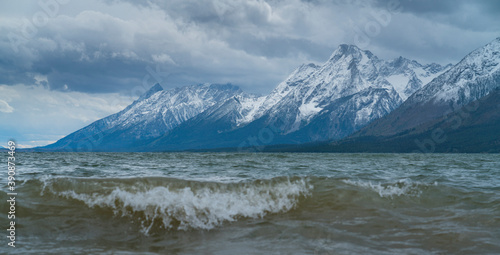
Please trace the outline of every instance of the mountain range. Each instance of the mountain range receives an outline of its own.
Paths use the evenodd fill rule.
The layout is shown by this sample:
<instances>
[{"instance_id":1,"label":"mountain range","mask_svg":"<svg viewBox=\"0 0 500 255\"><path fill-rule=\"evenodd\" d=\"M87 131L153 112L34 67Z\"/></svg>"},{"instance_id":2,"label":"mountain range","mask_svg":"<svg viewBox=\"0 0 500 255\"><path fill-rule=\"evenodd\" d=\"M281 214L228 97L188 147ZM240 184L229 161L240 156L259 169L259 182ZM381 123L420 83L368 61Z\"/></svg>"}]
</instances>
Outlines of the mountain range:
<instances>
[{"instance_id":1,"label":"mountain range","mask_svg":"<svg viewBox=\"0 0 500 255\"><path fill-rule=\"evenodd\" d=\"M260 96L249 94L232 85L203 84L165 90L158 84L122 111L97 121L40 150L89 151L157 151L200 150L230 148L248 151L259 151L283 148L296 148L300 144L309 144L301 148L341 150L341 144L351 148L369 148L366 142L383 143L404 135L422 134L430 130L433 138L432 130L445 130L442 120L474 102L482 102L488 106L497 99L496 92L489 94L500 86L500 37L490 43L472 52L455 65L423 64L401 57L388 61L380 59L369 51L360 49L353 45L340 45L323 65L305 64L295 70L268 95ZM479 123L486 125L497 116L482 107L478 107L486 120ZM296 144L291 147L277 146L281 144ZM459 128L469 127L474 121ZM430 144L422 143L430 149Z\"/></svg>"}]
</instances>

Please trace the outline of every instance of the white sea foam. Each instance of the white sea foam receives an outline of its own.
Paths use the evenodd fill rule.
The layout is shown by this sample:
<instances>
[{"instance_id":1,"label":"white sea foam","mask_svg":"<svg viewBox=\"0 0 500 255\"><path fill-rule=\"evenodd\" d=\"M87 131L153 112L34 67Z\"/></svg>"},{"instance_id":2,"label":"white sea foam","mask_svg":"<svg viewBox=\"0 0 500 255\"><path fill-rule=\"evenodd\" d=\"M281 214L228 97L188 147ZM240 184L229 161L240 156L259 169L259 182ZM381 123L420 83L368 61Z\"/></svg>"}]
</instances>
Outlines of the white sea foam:
<instances>
[{"instance_id":1,"label":"white sea foam","mask_svg":"<svg viewBox=\"0 0 500 255\"><path fill-rule=\"evenodd\" d=\"M363 181L359 180L355 181L349 180L343 180L344 183L371 190L379 194L380 197L388 197L392 198L395 196L401 196L405 195L410 196L419 197L423 191L423 187L429 186L430 185L412 181L409 179L401 179L394 183L374 183L370 181ZM437 186L437 181L431 185Z\"/></svg>"},{"instance_id":2,"label":"white sea foam","mask_svg":"<svg viewBox=\"0 0 500 255\"><path fill-rule=\"evenodd\" d=\"M145 191L126 190L118 187L107 194L93 193L79 193L72 190L56 192L61 196L78 200L83 202L90 207L112 208L116 215L133 217L137 214L142 216L142 224L143 230L147 235L154 223L161 219L164 228L184 230L191 228L198 229L211 229L224 223L234 221L241 217L258 218L270 213L286 212L295 207L300 196L307 196L312 188L305 179L294 180L269 181L232 185L219 185L216 189L208 187L195 188L187 187L178 189L160 186L153 187Z\"/></svg>"}]
</instances>

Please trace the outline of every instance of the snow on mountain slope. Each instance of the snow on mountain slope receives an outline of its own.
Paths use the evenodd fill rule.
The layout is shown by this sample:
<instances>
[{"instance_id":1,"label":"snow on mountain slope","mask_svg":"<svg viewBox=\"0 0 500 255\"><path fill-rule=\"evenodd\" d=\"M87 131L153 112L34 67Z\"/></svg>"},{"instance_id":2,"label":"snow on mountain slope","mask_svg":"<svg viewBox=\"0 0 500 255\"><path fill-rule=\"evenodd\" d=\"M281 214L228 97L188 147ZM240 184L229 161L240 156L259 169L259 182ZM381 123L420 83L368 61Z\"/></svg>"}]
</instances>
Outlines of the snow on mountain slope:
<instances>
[{"instance_id":1,"label":"snow on mountain slope","mask_svg":"<svg viewBox=\"0 0 500 255\"><path fill-rule=\"evenodd\" d=\"M242 100L244 103L246 108L250 108L249 109L242 119L237 125L242 125L247 124L261 117L272 107L284 98L289 93L293 90L291 88L300 84L309 79L310 75L319 69L321 67L311 63L306 65L303 65L296 69L289 75L287 79L279 84L269 95L261 97L255 98L247 98L246 100Z\"/></svg>"},{"instance_id":2,"label":"snow on mountain slope","mask_svg":"<svg viewBox=\"0 0 500 255\"><path fill-rule=\"evenodd\" d=\"M400 102L394 101L399 99L395 90L388 90L381 88L369 88L358 93L335 100L322 111L309 123L302 128L295 132L289 135L296 140L306 137L311 141L323 141L326 137L332 140L336 140L347 136L365 126L375 118L380 118L394 110L394 107Z\"/></svg>"},{"instance_id":3,"label":"snow on mountain slope","mask_svg":"<svg viewBox=\"0 0 500 255\"><path fill-rule=\"evenodd\" d=\"M487 94L496 87L500 86L500 37L490 43L470 53L456 65L437 79L430 83L416 95L413 101L423 101L448 102L450 101L459 105L463 105L475 100L479 99Z\"/></svg>"},{"instance_id":4,"label":"snow on mountain slope","mask_svg":"<svg viewBox=\"0 0 500 255\"><path fill-rule=\"evenodd\" d=\"M482 98L487 95L493 90L500 87L500 37L486 45L472 52L465 57L457 64L433 80L409 97L407 101L392 113L374 122L359 132L356 136L388 136L397 134L406 130L413 129L425 123L441 117L458 109L462 106Z\"/></svg>"},{"instance_id":5,"label":"snow on mountain slope","mask_svg":"<svg viewBox=\"0 0 500 255\"><path fill-rule=\"evenodd\" d=\"M421 65L421 64L417 62L400 57L392 61L386 62L384 67L381 68L381 74L394 88L398 93L403 101L404 101L416 91L450 68L451 68L451 64L443 67L443 66L436 64Z\"/></svg>"},{"instance_id":6,"label":"snow on mountain slope","mask_svg":"<svg viewBox=\"0 0 500 255\"><path fill-rule=\"evenodd\" d=\"M267 97L261 96L260 97L248 94L244 94L242 95L238 95L237 97L239 101L240 105L239 109L241 117L237 119L236 123L237 127L243 124L248 123L254 120L256 115L259 115L259 110L262 108L266 98Z\"/></svg>"},{"instance_id":7,"label":"snow on mountain slope","mask_svg":"<svg viewBox=\"0 0 500 255\"><path fill-rule=\"evenodd\" d=\"M179 88L172 90L161 90L153 94L146 98L141 98L134 103L132 107L122 112L115 118L111 119L107 124L111 127L119 126L123 129L130 127L137 131L137 135L158 136L162 134L183 122L197 115L216 103L241 92L237 87L229 85L206 85L198 85ZM158 121L161 120L160 125L151 126L150 124ZM145 133L143 130L149 130Z\"/></svg>"},{"instance_id":8,"label":"snow on mountain slope","mask_svg":"<svg viewBox=\"0 0 500 255\"><path fill-rule=\"evenodd\" d=\"M242 129L240 133L251 137L252 130L259 130L270 124L279 128L279 135L292 137L300 133L300 141L339 139L358 130L372 121L389 113L400 105L409 95L422 86L423 80L432 78L442 72L445 68L437 64L425 65L401 57L391 61L380 60L369 51L364 51L353 45L341 45L323 65L308 64L300 66L284 81L277 86L269 95L262 97L241 94L215 105L194 119L195 124L191 123L181 126L182 129L203 125L203 118L206 125L205 130L209 130L212 123L218 123L219 133L232 132L237 129ZM307 134L299 131L306 126L314 126L317 131L309 130ZM262 123L258 125L250 125L255 122ZM176 136L184 132L178 131ZM248 131L244 129L249 125Z\"/></svg>"},{"instance_id":9,"label":"snow on mountain slope","mask_svg":"<svg viewBox=\"0 0 500 255\"><path fill-rule=\"evenodd\" d=\"M323 65L308 64L300 66L284 81L277 86L269 95L261 97L244 93L237 87L230 85L202 85L188 86L165 91L159 85L155 86L123 111L100 120L64 138L47 148L75 147L77 143L94 136L99 136L98 150L125 150L134 144L145 150L156 150L156 146L190 149L188 145L182 147L177 144L190 142L199 146L217 146L222 143L226 146L237 146L244 136L250 136L273 123L277 137L274 142L288 143L290 140L304 142L342 138L358 130L375 119L386 115L396 108L411 94L422 87L424 83L444 71L445 67L436 64L424 65L401 57L391 61L385 61L378 58L370 52L351 45L340 45ZM213 139L199 144L199 139ZM307 126L308 133L301 132ZM221 137L229 140L223 142ZM193 130L201 134L193 134ZM209 138L203 134L211 134Z\"/></svg>"},{"instance_id":10,"label":"snow on mountain slope","mask_svg":"<svg viewBox=\"0 0 500 255\"><path fill-rule=\"evenodd\" d=\"M211 84L187 86L170 90L164 90L158 83L147 92L122 111L99 120L65 137L54 144L47 146L48 149L64 147L73 149L86 142L86 147L90 146L105 149L109 147L115 148L125 144L130 144L141 140L150 139L163 135L183 122L196 116L218 102L224 101L228 98L243 93L238 87L230 85L223 85ZM92 142L88 146L88 141Z\"/></svg>"},{"instance_id":11,"label":"snow on mountain slope","mask_svg":"<svg viewBox=\"0 0 500 255\"><path fill-rule=\"evenodd\" d=\"M247 123L268 114L271 121L281 121L285 133L293 132L306 125L327 106L337 99L355 94L368 89L378 88L387 90L386 96L395 97L388 100L395 103L388 108L394 109L415 91L422 87L424 83L443 72L445 68L437 64L422 65L415 61L411 61L401 57L392 61L380 60L369 51L362 50L352 45L340 45L327 62L320 66L312 64L300 66L283 82L265 98L259 106L259 110L252 116L246 118ZM359 115L358 122L364 115L369 121L382 114L364 108L361 112L353 114ZM392 93L393 89L398 93ZM372 115L368 116L369 111Z\"/></svg>"}]
</instances>

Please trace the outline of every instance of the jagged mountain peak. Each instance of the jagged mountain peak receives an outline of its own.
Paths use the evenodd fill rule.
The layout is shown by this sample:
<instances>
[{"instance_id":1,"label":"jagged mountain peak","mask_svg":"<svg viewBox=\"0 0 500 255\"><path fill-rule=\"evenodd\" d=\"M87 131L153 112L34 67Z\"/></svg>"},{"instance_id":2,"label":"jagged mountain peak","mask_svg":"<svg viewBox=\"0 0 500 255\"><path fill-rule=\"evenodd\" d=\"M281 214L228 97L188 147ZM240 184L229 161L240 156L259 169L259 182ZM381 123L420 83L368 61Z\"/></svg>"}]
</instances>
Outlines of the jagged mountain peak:
<instances>
[{"instance_id":1,"label":"jagged mountain peak","mask_svg":"<svg viewBox=\"0 0 500 255\"><path fill-rule=\"evenodd\" d=\"M284 127L285 132L291 132L306 124L322 111L325 107L337 99L352 95L373 88L386 89L388 97L394 97L387 100L395 104L385 108L392 109L396 107L415 91L439 74L440 66L436 64L436 72L431 72L424 70L422 65L415 61L400 57L392 61L380 60L368 50L363 50L354 45L341 44L334 52L328 61L321 65L311 64L305 64L299 67L268 96L261 105L260 109L254 117L258 118L267 114L272 119L280 119L286 116L285 122L290 124ZM371 116L380 116L375 114Z\"/></svg>"},{"instance_id":2,"label":"jagged mountain peak","mask_svg":"<svg viewBox=\"0 0 500 255\"><path fill-rule=\"evenodd\" d=\"M373 136L374 135L393 135L416 128L424 123L437 119L456 110L462 106L485 97L492 91L500 86L500 40L498 38L488 44L471 52L458 63L447 70L410 96L398 109L387 116L372 123L359 133L359 135Z\"/></svg>"},{"instance_id":3,"label":"jagged mountain peak","mask_svg":"<svg viewBox=\"0 0 500 255\"><path fill-rule=\"evenodd\" d=\"M306 78L312 73L320 68L322 66L312 63L308 63L310 64L304 64L295 69L289 76L285 81L287 85L289 85L294 86L296 82L304 80Z\"/></svg>"},{"instance_id":4,"label":"jagged mountain peak","mask_svg":"<svg viewBox=\"0 0 500 255\"><path fill-rule=\"evenodd\" d=\"M494 40L486 45L475 50L462 59L457 65L466 65L472 68L482 67L483 68L487 68L487 70L491 70L491 67L497 67L500 62L500 37Z\"/></svg>"},{"instance_id":5,"label":"jagged mountain peak","mask_svg":"<svg viewBox=\"0 0 500 255\"><path fill-rule=\"evenodd\" d=\"M466 56L457 64L431 82L415 94L410 100L414 103L427 101L440 102L446 104L451 102L459 105L463 105L480 98L484 96L494 88L500 86L500 40L497 38L488 44L475 50Z\"/></svg>"},{"instance_id":6,"label":"jagged mountain peak","mask_svg":"<svg viewBox=\"0 0 500 255\"><path fill-rule=\"evenodd\" d=\"M229 84L200 84L175 88L164 91L161 85L157 84L146 92L137 100L123 110L119 112L99 120L67 136L54 144L47 146L48 149L60 148L75 149L79 150L83 141L87 144L88 140L93 141L90 137L97 135L99 139L98 143L92 144L90 150L128 150L127 147L135 143L151 139L155 139L167 133L180 124L198 115L219 102L223 102L230 98L243 93L239 87Z\"/></svg>"},{"instance_id":7,"label":"jagged mountain peak","mask_svg":"<svg viewBox=\"0 0 500 255\"><path fill-rule=\"evenodd\" d=\"M329 59L328 62L336 62L343 58L351 58L360 61L362 60L363 56L365 56L369 59L376 58L373 53L367 50L363 50L356 46L355 45L341 44L333 53Z\"/></svg>"}]
</instances>

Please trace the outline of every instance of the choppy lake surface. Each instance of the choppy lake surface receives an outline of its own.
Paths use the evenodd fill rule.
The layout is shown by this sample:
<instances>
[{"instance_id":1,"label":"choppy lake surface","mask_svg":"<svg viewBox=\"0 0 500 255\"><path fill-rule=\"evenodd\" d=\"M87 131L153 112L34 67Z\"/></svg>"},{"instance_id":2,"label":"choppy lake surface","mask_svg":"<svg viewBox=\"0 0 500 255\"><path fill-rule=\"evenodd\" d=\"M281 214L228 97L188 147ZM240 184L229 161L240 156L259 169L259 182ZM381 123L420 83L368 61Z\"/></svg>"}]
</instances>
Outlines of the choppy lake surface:
<instances>
[{"instance_id":1,"label":"choppy lake surface","mask_svg":"<svg viewBox=\"0 0 500 255\"><path fill-rule=\"evenodd\" d=\"M8 247L6 236L0 249L0 253L38 254L267 254L500 254L500 154L308 154L168 153L17 153L17 213L16 249ZM1 199L7 201L7 166L0 176L3 181ZM7 228L8 202L1 202L0 209L5 215L0 222Z\"/></svg>"}]
</instances>

